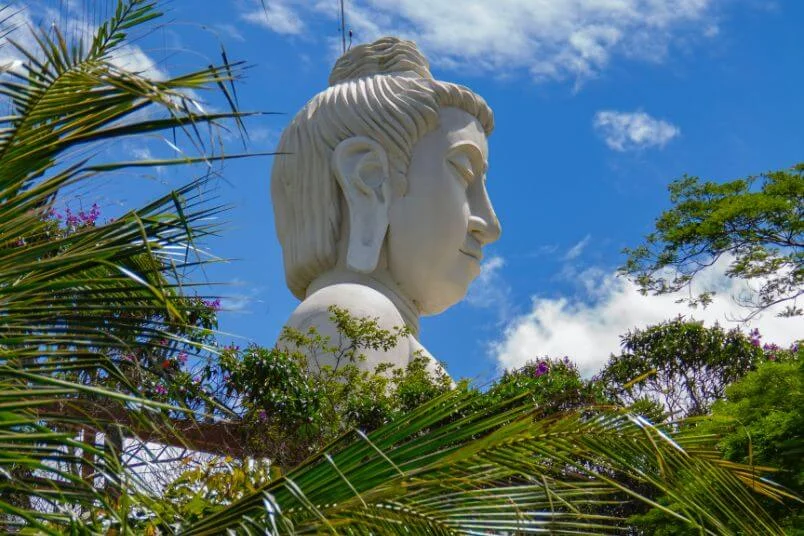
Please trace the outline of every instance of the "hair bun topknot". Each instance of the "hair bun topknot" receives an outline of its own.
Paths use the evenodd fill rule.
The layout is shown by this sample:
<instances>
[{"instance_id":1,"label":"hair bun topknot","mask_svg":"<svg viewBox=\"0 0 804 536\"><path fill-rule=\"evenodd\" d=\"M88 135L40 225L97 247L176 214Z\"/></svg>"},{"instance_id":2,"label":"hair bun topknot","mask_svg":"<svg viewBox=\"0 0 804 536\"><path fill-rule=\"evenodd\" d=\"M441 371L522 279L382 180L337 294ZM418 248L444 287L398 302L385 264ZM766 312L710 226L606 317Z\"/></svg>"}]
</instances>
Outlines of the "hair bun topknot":
<instances>
[{"instance_id":1,"label":"hair bun topknot","mask_svg":"<svg viewBox=\"0 0 804 536\"><path fill-rule=\"evenodd\" d=\"M393 37L385 37L371 43L356 46L338 59L329 76L329 85L332 86L349 80L381 74L412 72L422 78L432 79L428 61L418 49L414 42Z\"/></svg>"}]
</instances>

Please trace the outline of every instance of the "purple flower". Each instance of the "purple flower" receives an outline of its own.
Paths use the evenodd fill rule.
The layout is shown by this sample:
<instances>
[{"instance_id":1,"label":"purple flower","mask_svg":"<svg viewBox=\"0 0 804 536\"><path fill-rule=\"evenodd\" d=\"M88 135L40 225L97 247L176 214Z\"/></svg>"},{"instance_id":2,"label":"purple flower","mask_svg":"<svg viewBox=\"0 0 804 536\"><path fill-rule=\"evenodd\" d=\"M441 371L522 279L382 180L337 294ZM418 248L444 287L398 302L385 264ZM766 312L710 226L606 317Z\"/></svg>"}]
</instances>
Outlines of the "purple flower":
<instances>
[{"instance_id":1,"label":"purple flower","mask_svg":"<svg viewBox=\"0 0 804 536\"><path fill-rule=\"evenodd\" d=\"M88 215L87 222L94 225L100 215L100 210L96 202L91 207Z\"/></svg>"},{"instance_id":2,"label":"purple flower","mask_svg":"<svg viewBox=\"0 0 804 536\"><path fill-rule=\"evenodd\" d=\"M221 308L221 302L220 298L217 298L213 300L202 300L202 302L205 306L213 311L218 312Z\"/></svg>"},{"instance_id":3,"label":"purple flower","mask_svg":"<svg viewBox=\"0 0 804 536\"><path fill-rule=\"evenodd\" d=\"M158 383L155 387L155 392L160 395L164 395L167 394L167 390L163 385L159 384Z\"/></svg>"},{"instance_id":4,"label":"purple flower","mask_svg":"<svg viewBox=\"0 0 804 536\"><path fill-rule=\"evenodd\" d=\"M193 378L193 382L197 384L199 384L201 383L201 379L200 376L196 376Z\"/></svg>"},{"instance_id":5,"label":"purple flower","mask_svg":"<svg viewBox=\"0 0 804 536\"><path fill-rule=\"evenodd\" d=\"M267 414L265 410L261 410L258 415L260 420L261 421L265 421L267 418Z\"/></svg>"},{"instance_id":6,"label":"purple flower","mask_svg":"<svg viewBox=\"0 0 804 536\"><path fill-rule=\"evenodd\" d=\"M68 212L68 223L79 224L87 226L94 226L100 214L100 210L97 204L93 203L88 213L82 210L78 213L77 217Z\"/></svg>"},{"instance_id":7,"label":"purple flower","mask_svg":"<svg viewBox=\"0 0 804 536\"><path fill-rule=\"evenodd\" d=\"M136 358L134 354L128 353L123 355L123 359L126 361L132 362L136 360Z\"/></svg>"},{"instance_id":8,"label":"purple flower","mask_svg":"<svg viewBox=\"0 0 804 536\"><path fill-rule=\"evenodd\" d=\"M65 222L70 227L77 227L79 223L79 221L78 217L70 213L68 208L66 214L67 214Z\"/></svg>"},{"instance_id":9,"label":"purple flower","mask_svg":"<svg viewBox=\"0 0 804 536\"><path fill-rule=\"evenodd\" d=\"M538 366L534 372L534 377L539 377L549 372L549 365L546 361L541 361Z\"/></svg>"}]
</instances>

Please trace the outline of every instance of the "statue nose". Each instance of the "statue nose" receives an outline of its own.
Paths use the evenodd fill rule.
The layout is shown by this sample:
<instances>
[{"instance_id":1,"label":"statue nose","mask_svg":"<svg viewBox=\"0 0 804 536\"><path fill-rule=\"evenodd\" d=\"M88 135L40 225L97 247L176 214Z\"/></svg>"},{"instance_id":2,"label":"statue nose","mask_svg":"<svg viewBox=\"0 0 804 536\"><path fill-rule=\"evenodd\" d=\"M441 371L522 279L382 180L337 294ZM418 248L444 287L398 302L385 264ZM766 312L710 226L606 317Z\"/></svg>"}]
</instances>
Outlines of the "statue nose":
<instances>
[{"instance_id":1,"label":"statue nose","mask_svg":"<svg viewBox=\"0 0 804 536\"><path fill-rule=\"evenodd\" d=\"M470 196L470 206L471 214L469 220L469 233L477 239L482 246L498 240L501 234L501 226L490 200L484 182L479 184L480 188L476 188L472 196Z\"/></svg>"},{"instance_id":2,"label":"statue nose","mask_svg":"<svg viewBox=\"0 0 804 536\"><path fill-rule=\"evenodd\" d=\"M479 241L482 246L498 240L501 234L501 227L498 219L490 203L486 203L483 211L471 215L469 219L469 232Z\"/></svg>"}]
</instances>

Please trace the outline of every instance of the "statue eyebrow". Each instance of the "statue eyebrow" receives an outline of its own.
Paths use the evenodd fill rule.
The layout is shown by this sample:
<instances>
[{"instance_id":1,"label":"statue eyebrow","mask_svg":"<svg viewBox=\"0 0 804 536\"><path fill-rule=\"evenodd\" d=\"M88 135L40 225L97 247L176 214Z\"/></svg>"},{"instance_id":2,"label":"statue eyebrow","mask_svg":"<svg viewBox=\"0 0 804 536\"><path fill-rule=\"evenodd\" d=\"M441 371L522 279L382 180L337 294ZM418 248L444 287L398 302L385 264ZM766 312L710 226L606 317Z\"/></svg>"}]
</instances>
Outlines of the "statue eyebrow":
<instances>
[{"instance_id":1,"label":"statue eyebrow","mask_svg":"<svg viewBox=\"0 0 804 536\"><path fill-rule=\"evenodd\" d=\"M448 156L447 158L451 158L452 154L458 151L464 152L468 155L474 169L471 171L480 177L486 174L488 167L488 162L483 157L481 150L474 143L465 141L460 141L449 147Z\"/></svg>"}]
</instances>

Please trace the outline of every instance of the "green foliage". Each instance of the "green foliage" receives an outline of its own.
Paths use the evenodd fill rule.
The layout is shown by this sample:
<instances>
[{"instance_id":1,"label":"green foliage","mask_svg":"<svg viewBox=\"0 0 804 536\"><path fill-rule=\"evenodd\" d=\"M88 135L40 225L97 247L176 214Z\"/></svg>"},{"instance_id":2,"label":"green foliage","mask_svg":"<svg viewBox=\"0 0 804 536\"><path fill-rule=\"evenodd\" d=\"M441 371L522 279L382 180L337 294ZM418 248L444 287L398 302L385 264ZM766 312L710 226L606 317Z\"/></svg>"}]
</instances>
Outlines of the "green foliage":
<instances>
[{"instance_id":1,"label":"green foliage","mask_svg":"<svg viewBox=\"0 0 804 536\"><path fill-rule=\"evenodd\" d=\"M187 412L188 408L166 404L147 390L148 381L165 387L172 381L173 359L183 348L196 354L211 351L205 338L215 321L183 294L185 271L206 261L196 258L197 244L216 229L209 222L220 209L206 206L200 189L202 178L112 220L99 223L96 206L82 214L65 213L61 222L55 212L65 188L93 188L93 180L109 179L108 171L221 159L220 155L163 161L121 162L103 160L98 144L112 144L128 136L173 130L179 143L187 139L199 147L207 146L196 126L243 116L235 110L211 115L198 113L188 92L214 87L223 90L238 74L238 66L227 64L158 81L118 68L111 61L130 32L159 14L150 0L118 1L118 7L86 47L65 38L56 28L31 29L34 46L28 50L10 38L4 27L1 46L14 49L24 60L0 66L0 92L9 113L0 118L0 439L0 525L3 531L26 530L33 533L98 532L126 523L120 500L144 484L137 474L122 466L119 456L122 442L115 419L97 417L101 412L120 407L128 425L152 426L169 413ZM89 516L90 511L103 511L103 518ZM99 445L99 434L104 434L107 446Z\"/></svg>"},{"instance_id":2,"label":"green foliage","mask_svg":"<svg viewBox=\"0 0 804 536\"><path fill-rule=\"evenodd\" d=\"M733 487L742 479L762 493L779 496L779 489L757 484L746 465L719 466L709 432L694 434L688 430L656 429L645 420L603 410L594 405L606 401L599 382L582 380L572 363L566 358L531 362L520 370L506 372L498 382L482 393L462 385L448 395L444 394L418 410L398 412L365 440L364 453L345 454L361 446L349 441L349 430L288 474L273 465L274 474L264 488L233 504L231 496L215 492L201 499L203 472L190 471L181 486L197 490L187 502L211 515L193 528L207 534L217 524L260 515L254 500L268 501L270 511L292 512L258 522L276 524L279 533L327 530L327 526L341 533L372 531L395 533L399 522L410 533L461 533L467 521L490 532L548 526L556 534L585 527L592 533L611 533L636 511L649 512L631 521L658 533L674 534L699 533L702 529L715 534L729 534L735 526L750 534L779 533L771 520L760 521L749 514L718 516L737 504L751 504L754 499ZM533 518L519 513L515 524L509 524L503 498L508 492L517 495L516 508L542 508ZM233 490L233 480L261 479L261 474L235 471L231 480L223 474L216 477L217 484ZM439 466L438 457L465 448L476 461L465 468L450 465L463 457L451 453ZM383 443L380 459L388 455L387 467L370 459L387 433L401 444ZM508 469L527 460L526 472L497 473L500 462ZM475 510L469 519L462 513L472 508L476 501L482 502L485 511ZM408 451L417 469L409 473L404 461ZM501 444L517 446L509 454L497 451ZM480 487L465 487L468 473ZM657 496L663 507L649 510ZM403 490L416 495L412 503ZM388 375L377 375L385 386ZM388 513L389 503L398 514ZM417 370L425 374L424 361ZM640 441L654 434L643 446ZM673 461L678 455L686 462Z\"/></svg>"},{"instance_id":3,"label":"green foliage","mask_svg":"<svg viewBox=\"0 0 804 536\"><path fill-rule=\"evenodd\" d=\"M670 419L707 414L713 402L723 396L726 386L743 376L765 357L757 339L748 337L737 328L727 331L718 326L707 328L702 323L684 320L680 317L642 330L634 329L621 337L623 350L619 355L612 355L598 377L610 397L625 405L632 405L655 416L657 408L662 407Z\"/></svg>"},{"instance_id":4,"label":"green foliage","mask_svg":"<svg viewBox=\"0 0 804 536\"><path fill-rule=\"evenodd\" d=\"M483 396L482 403L487 405L496 404L523 396L545 415L575 409L605 402L598 383L583 380L576 366L566 357L562 359L545 358L541 360L528 362L522 368L511 371L505 371L502 377Z\"/></svg>"},{"instance_id":5,"label":"green foliage","mask_svg":"<svg viewBox=\"0 0 804 536\"><path fill-rule=\"evenodd\" d=\"M634 249L626 249L627 261L619 271L637 281L643 293L665 294L688 288L697 274L724 256L729 260L728 276L758 281L759 285L756 295L749 298L743 296L735 297L751 310L748 318L775 304L785 302L787 306L782 314L790 316L803 314L794 301L804 290L804 164L799 164L790 170L777 171L724 183L702 182L699 178L687 176L673 182L669 187L672 208L662 213L656 222L656 230L648 235L644 244ZM709 303L714 292L707 290L689 300L692 305Z\"/></svg>"},{"instance_id":6,"label":"green foliage","mask_svg":"<svg viewBox=\"0 0 804 536\"><path fill-rule=\"evenodd\" d=\"M205 516L219 510L221 506L231 505L244 497L257 492L263 487L280 476L276 467L265 461L247 461L216 457L201 462L184 472L169 484L160 497L137 496L143 507L137 514L140 519L135 521L136 526L146 532L150 530L154 532L160 521L174 516L184 522L196 522ZM184 463L194 463L187 457Z\"/></svg>"},{"instance_id":7,"label":"green foliage","mask_svg":"<svg viewBox=\"0 0 804 536\"><path fill-rule=\"evenodd\" d=\"M766 351L767 359L758 363L757 368L727 387L724 398L713 403L711 415L685 424L687 433L718 438L718 448L725 462L744 464L746 471L745 479L765 478L778 483L790 491L779 489L762 500L763 507L784 527L787 534L804 534L804 502L800 499L804 494L804 370L804 350L797 344L789 349L774 348L771 344ZM647 534L672 535L698 534L656 508L631 520ZM700 486L705 485L689 475L686 486L689 494L701 494ZM659 500L663 505L676 506L666 496Z\"/></svg>"},{"instance_id":8,"label":"green foliage","mask_svg":"<svg viewBox=\"0 0 804 536\"><path fill-rule=\"evenodd\" d=\"M735 476L742 466L721 467L696 437L677 437L672 430L662 430L622 412L586 408L545 416L524 396L497 404L477 405L477 393L457 388L369 434L347 434L281 478L271 481L266 487L182 529L188 535L212 534L235 528L245 532L248 527L269 527L277 534L317 533L360 534L413 534L522 533L546 530L554 534L600 534L621 533L623 518L599 513L601 507L615 505L622 491L635 500L652 504L650 496L665 494L674 498L674 508L664 510L678 522L706 534L731 534L734 526L745 534L780 534L777 524L757 506L749 491ZM687 494L685 475L697 474L708 483L699 494ZM634 490L633 481L652 490L647 496Z\"/></svg>"},{"instance_id":9,"label":"green foliage","mask_svg":"<svg viewBox=\"0 0 804 536\"><path fill-rule=\"evenodd\" d=\"M756 370L727 388L725 397L713 406L712 419L706 426L722 438L719 445L725 459L757 468L757 472L785 486L799 497L804 497L804 349L795 344L794 350L774 350L773 359L761 363ZM766 508L789 528L797 527L800 534L804 534L804 508L801 501L789 501L784 504L767 502ZM759 467L769 467L774 469L768 473Z\"/></svg>"},{"instance_id":10,"label":"green foliage","mask_svg":"<svg viewBox=\"0 0 804 536\"><path fill-rule=\"evenodd\" d=\"M432 373L428 371L428 360L422 357L415 358L403 369L394 369L388 364L379 365L372 371L362 370L361 365L366 359L362 352L368 349L391 349L406 331L403 327L392 331L379 328L375 320L368 318L355 318L342 309L333 306L329 312L339 334L337 342L321 335L313 328L304 333L286 327L277 346L270 349L254 346L242 350L231 346L222 352L219 363L220 373L224 379L226 396L241 400L243 418L255 428L250 446L254 453L270 458L281 467L292 467L325 445L352 428L370 431L450 389L452 381L442 372ZM326 365L311 368L307 356Z\"/></svg>"}]
</instances>

